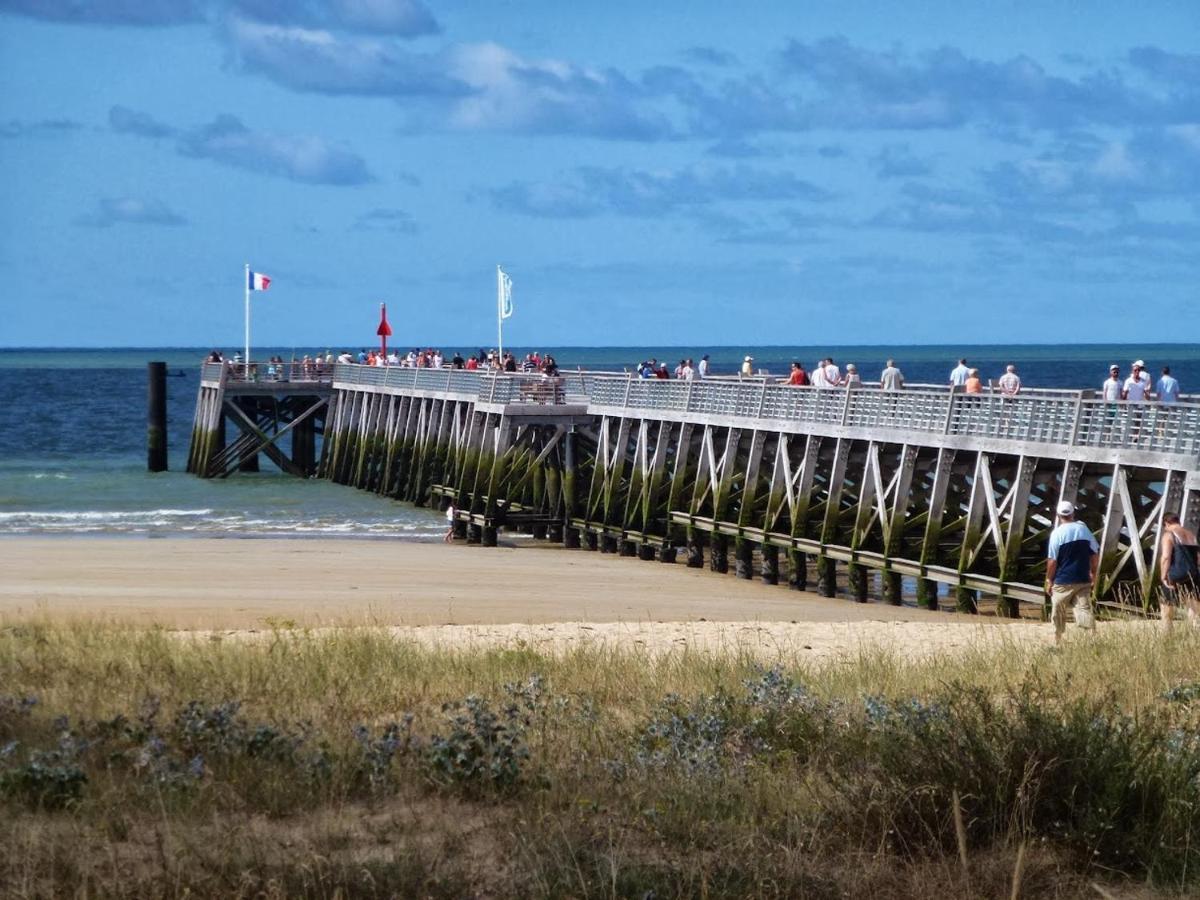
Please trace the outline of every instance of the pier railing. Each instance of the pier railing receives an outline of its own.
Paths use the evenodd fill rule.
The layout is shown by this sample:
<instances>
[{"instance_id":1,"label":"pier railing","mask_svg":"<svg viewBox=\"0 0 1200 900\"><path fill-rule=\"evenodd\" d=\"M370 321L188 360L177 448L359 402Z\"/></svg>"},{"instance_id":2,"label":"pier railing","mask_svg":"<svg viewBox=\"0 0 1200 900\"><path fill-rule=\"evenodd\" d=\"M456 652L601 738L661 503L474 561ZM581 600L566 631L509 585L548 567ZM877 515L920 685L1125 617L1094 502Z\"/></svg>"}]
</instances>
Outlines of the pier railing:
<instances>
[{"instance_id":1,"label":"pier railing","mask_svg":"<svg viewBox=\"0 0 1200 900\"><path fill-rule=\"evenodd\" d=\"M244 363L227 361L217 362L205 361L202 365L202 381L213 383L220 382L223 376L226 383L268 383L272 382L329 383L333 380L334 367L324 364L295 362L287 363L273 363L266 361L252 361L248 366Z\"/></svg>"},{"instance_id":2,"label":"pier railing","mask_svg":"<svg viewBox=\"0 0 1200 900\"><path fill-rule=\"evenodd\" d=\"M967 394L938 387L906 388L895 393L865 386L852 389L826 389L769 384L764 381L665 381L596 375L591 379L590 404L597 408L649 410L699 416L734 417L922 433L1108 449L1132 449L1200 458L1200 403L1188 402L1173 404L1113 402L1092 399L1092 392L1047 391L1009 397L998 394Z\"/></svg>"},{"instance_id":3,"label":"pier railing","mask_svg":"<svg viewBox=\"0 0 1200 900\"><path fill-rule=\"evenodd\" d=\"M846 388L795 387L766 378L681 380L642 379L631 375L573 371L556 377L449 369L423 369L337 364L332 377L338 385L406 388L452 394L490 404L542 405L585 404L596 411L642 410L705 417L730 417L901 432L1119 450L1136 450L1200 458L1200 402L1189 400L1175 404L1112 402L1095 399L1093 391L1025 390L1014 398L995 392L968 394L933 385L910 385L899 391L884 391L872 384Z\"/></svg>"}]
</instances>

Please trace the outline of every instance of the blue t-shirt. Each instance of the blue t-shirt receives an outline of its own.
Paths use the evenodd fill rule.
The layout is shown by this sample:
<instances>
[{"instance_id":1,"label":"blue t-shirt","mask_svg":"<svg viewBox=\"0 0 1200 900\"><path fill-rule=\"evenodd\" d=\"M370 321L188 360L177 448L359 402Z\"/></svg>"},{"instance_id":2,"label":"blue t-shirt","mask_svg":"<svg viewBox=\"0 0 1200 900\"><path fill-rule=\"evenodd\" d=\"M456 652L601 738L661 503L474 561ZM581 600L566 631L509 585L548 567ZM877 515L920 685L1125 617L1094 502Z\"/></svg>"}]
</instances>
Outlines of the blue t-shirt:
<instances>
[{"instance_id":1,"label":"blue t-shirt","mask_svg":"<svg viewBox=\"0 0 1200 900\"><path fill-rule=\"evenodd\" d=\"M1178 380L1169 375L1164 375L1159 380L1157 384L1157 390L1160 402L1166 404L1173 404L1178 402L1180 390L1180 386Z\"/></svg>"},{"instance_id":2,"label":"blue t-shirt","mask_svg":"<svg viewBox=\"0 0 1200 900\"><path fill-rule=\"evenodd\" d=\"M1053 584L1062 585L1087 584L1090 579L1090 557L1099 552L1099 546L1089 529L1079 521L1072 521L1061 524L1054 529L1050 537L1048 557L1057 563Z\"/></svg>"}]
</instances>

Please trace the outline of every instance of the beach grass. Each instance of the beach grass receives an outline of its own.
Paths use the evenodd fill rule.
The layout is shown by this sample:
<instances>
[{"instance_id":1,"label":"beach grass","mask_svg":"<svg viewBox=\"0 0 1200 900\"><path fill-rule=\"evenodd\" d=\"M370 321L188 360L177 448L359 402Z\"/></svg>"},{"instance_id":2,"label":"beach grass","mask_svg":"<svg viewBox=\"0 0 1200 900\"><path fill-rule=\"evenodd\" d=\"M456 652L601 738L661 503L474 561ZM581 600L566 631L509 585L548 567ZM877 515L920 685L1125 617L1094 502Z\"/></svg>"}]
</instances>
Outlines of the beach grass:
<instances>
[{"instance_id":1,"label":"beach grass","mask_svg":"<svg viewBox=\"0 0 1200 900\"><path fill-rule=\"evenodd\" d=\"M1200 634L1182 628L1165 638L1150 629L1115 627L1071 640L1059 651L1014 641L924 660L875 646L819 664L786 659L767 666L753 653L647 652L602 643L546 655L516 641L502 648L428 647L372 627L318 630L279 627L253 635L192 634L106 623L25 621L0 625L0 878L10 895L197 896L789 897L800 896L1186 896L1200 887Z\"/></svg>"}]
</instances>

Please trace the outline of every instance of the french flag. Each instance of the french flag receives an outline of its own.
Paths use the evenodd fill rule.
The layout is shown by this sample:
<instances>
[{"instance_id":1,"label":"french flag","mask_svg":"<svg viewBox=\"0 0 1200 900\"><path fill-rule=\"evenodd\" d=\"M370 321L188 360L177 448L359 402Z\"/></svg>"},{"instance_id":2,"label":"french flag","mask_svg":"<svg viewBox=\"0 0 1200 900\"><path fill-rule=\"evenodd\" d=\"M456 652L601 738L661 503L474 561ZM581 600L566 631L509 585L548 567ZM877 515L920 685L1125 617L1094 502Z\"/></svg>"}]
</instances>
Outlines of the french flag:
<instances>
[{"instance_id":1,"label":"french flag","mask_svg":"<svg viewBox=\"0 0 1200 900\"><path fill-rule=\"evenodd\" d=\"M265 274L249 271L248 274L248 289L251 291L264 291L268 289L271 282L271 278Z\"/></svg>"}]
</instances>

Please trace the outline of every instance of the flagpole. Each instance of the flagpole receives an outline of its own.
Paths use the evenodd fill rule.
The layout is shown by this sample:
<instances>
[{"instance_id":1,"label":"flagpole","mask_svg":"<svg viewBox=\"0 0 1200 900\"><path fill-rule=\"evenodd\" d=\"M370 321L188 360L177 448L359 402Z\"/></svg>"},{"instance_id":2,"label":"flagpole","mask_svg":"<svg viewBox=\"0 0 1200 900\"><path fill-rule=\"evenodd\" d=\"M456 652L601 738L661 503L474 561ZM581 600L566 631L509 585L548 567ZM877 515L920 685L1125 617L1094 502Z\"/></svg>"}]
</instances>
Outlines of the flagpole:
<instances>
[{"instance_id":1,"label":"flagpole","mask_svg":"<svg viewBox=\"0 0 1200 900\"><path fill-rule=\"evenodd\" d=\"M502 333L503 311L503 280L502 271L499 263L497 266L497 305L498 327L498 358L499 368L503 371L503 344Z\"/></svg>"},{"instance_id":2,"label":"flagpole","mask_svg":"<svg viewBox=\"0 0 1200 900\"><path fill-rule=\"evenodd\" d=\"M250 369L250 288L249 281L250 273L249 264L245 263L243 283L245 300L245 315L244 330L245 344L244 369L244 377L248 377Z\"/></svg>"}]
</instances>

